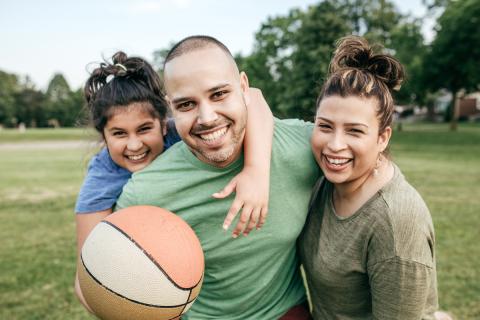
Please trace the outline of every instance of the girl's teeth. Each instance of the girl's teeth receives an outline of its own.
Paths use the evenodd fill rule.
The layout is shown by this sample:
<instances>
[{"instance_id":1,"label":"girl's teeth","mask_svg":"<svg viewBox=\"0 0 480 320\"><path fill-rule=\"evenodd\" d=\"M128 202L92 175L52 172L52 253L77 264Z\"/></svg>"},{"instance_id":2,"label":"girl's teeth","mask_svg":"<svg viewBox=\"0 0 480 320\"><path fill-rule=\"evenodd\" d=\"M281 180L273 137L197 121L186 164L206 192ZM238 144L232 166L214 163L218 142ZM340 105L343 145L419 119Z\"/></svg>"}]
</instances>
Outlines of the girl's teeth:
<instances>
[{"instance_id":1,"label":"girl's teeth","mask_svg":"<svg viewBox=\"0 0 480 320\"><path fill-rule=\"evenodd\" d=\"M225 135L226 131L227 131L227 127L225 127L223 128L208 134L201 134L200 136L203 140L212 141L213 141L224 135Z\"/></svg>"},{"instance_id":2,"label":"girl's teeth","mask_svg":"<svg viewBox=\"0 0 480 320\"><path fill-rule=\"evenodd\" d=\"M130 160L132 160L136 161L141 159L145 157L147 153L146 151L145 153L143 153L139 155L135 155L127 156Z\"/></svg>"}]
</instances>

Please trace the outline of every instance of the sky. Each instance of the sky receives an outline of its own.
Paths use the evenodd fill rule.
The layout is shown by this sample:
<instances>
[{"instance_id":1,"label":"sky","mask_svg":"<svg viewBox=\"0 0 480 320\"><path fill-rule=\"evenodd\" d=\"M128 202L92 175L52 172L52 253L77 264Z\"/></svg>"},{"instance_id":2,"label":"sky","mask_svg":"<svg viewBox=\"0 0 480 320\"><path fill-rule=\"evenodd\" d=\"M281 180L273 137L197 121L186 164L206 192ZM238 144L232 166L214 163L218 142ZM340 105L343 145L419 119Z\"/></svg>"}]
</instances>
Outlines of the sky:
<instances>
[{"instance_id":1,"label":"sky","mask_svg":"<svg viewBox=\"0 0 480 320\"><path fill-rule=\"evenodd\" d=\"M214 36L226 44L233 53L250 54L254 43L254 34L269 16L285 15L293 8L305 8L320 1L318 0L97 0L0 0L0 70L22 76L29 76L38 89L45 90L54 73L62 73L71 87L75 89L81 87L88 76L87 65L110 57L119 50L151 60L155 50L167 48L170 44L190 35L203 34ZM401 12L421 16L426 12L420 0L393 0ZM427 38L431 37L433 22L425 24L423 31Z\"/></svg>"}]
</instances>

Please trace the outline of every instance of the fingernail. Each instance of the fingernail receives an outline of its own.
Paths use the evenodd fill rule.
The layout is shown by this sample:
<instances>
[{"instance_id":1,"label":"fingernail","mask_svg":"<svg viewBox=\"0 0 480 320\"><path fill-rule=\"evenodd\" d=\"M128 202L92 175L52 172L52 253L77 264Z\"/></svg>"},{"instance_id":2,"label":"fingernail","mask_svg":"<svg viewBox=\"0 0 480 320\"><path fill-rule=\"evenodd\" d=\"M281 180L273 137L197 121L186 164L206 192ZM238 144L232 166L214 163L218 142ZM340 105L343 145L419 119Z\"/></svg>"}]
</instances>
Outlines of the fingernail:
<instances>
[{"instance_id":1,"label":"fingernail","mask_svg":"<svg viewBox=\"0 0 480 320\"><path fill-rule=\"evenodd\" d=\"M228 230L228 224L224 224L223 226L223 230L225 231Z\"/></svg>"},{"instance_id":2,"label":"fingernail","mask_svg":"<svg viewBox=\"0 0 480 320\"><path fill-rule=\"evenodd\" d=\"M236 233L232 234L232 238L237 238L238 236L238 234L234 234Z\"/></svg>"}]
</instances>

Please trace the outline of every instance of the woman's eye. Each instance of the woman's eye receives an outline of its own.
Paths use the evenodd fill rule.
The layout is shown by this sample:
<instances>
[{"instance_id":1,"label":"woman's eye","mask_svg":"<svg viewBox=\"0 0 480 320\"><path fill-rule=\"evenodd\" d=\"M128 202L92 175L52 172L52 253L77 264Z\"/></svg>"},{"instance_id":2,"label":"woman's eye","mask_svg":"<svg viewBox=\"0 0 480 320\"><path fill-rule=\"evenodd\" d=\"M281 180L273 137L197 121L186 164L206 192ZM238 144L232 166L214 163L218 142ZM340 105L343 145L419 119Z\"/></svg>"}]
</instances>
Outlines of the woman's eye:
<instances>
[{"instance_id":1,"label":"woman's eye","mask_svg":"<svg viewBox=\"0 0 480 320\"><path fill-rule=\"evenodd\" d=\"M363 132L362 130L353 128L349 130L351 131L349 132L356 134L362 134Z\"/></svg>"},{"instance_id":2,"label":"woman's eye","mask_svg":"<svg viewBox=\"0 0 480 320\"><path fill-rule=\"evenodd\" d=\"M117 137L125 135L125 132L119 131L114 131L112 135Z\"/></svg>"},{"instance_id":3,"label":"woman's eye","mask_svg":"<svg viewBox=\"0 0 480 320\"><path fill-rule=\"evenodd\" d=\"M319 128L323 130L323 129L327 130L325 129L329 129L331 128L330 125L320 123L320 124L317 125Z\"/></svg>"}]
</instances>

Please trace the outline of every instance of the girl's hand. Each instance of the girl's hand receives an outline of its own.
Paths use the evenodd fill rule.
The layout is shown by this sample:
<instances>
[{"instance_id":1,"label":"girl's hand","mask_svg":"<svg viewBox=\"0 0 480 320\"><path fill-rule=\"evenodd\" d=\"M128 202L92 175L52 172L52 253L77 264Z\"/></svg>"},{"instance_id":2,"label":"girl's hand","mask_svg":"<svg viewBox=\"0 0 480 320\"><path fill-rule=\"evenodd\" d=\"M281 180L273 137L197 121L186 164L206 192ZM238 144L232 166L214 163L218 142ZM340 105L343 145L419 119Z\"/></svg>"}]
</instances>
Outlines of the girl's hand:
<instances>
[{"instance_id":1,"label":"girl's hand","mask_svg":"<svg viewBox=\"0 0 480 320\"><path fill-rule=\"evenodd\" d=\"M232 192L236 191L236 196L228 212L223 224L223 229L227 230L239 211L243 210L231 237L236 238L243 230L243 235L247 236L253 228L260 229L265 222L268 212L269 184L269 172L261 172L253 167L245 166L243 170L229 182L225 188L219 192L212 195L214 198L221 199L229 196Z\"/></svg>"}]
</instances>

